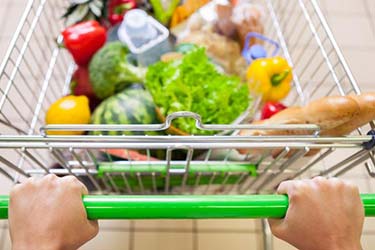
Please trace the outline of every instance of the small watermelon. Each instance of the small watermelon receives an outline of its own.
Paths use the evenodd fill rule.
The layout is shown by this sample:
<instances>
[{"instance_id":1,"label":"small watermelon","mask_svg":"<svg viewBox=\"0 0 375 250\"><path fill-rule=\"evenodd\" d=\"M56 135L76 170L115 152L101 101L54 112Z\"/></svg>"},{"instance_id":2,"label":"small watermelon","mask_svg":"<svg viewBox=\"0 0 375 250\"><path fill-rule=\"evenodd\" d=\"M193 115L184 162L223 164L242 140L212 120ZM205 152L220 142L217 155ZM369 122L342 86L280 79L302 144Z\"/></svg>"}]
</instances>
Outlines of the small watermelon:
<instances>
[{"instance_id":1,"label":"small watermelon","mask_svg":"<svg viewBox=\"0 0 375 250\"><path fill-rule=\"evenodd\" d=\"M136 87L130 87L115 95L104 100L95 110L91 118L91 123L94 124L155 124L159 123L155 109L155 105L149 92L138 86ZM143 135L145 134L150 135L161 134L157 132L151 131L143 132L145 131L95 131L90 134L97 135L101 134L104 135Z\"/></svg>"}]
</instances>

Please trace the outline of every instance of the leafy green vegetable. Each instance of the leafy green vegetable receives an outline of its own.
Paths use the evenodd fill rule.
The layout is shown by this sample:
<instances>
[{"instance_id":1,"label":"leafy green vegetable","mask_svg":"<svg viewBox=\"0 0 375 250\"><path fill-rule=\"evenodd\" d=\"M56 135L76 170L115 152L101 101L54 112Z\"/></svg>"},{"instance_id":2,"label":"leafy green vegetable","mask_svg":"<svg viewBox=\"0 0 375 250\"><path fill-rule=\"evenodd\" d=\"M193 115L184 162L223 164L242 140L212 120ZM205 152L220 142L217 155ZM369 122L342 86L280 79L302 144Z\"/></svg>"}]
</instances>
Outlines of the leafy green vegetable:
<instances>
[{"instance_id":1,"label":"leafy green vegetable","mask_svg":"<svg viewBox=\"0 0 375 250\"><path fill-rule=\"evenodd\" d=\"M208 124L230 124L247 109L250 103L249 91L246 84L242 84L238 77L224 75L218 72L214 64L211 63L205 52L204 48L196 48L187 53L182 59L169 62L159 62L149 67L146 76L146 86L152 95L155 103L159 107L162 114L166 116L171 113L179 111L191 111L201 115L203 123ZM216 131L205 131L197 129L193 119L176 119L174 125L181 130L193 134L212 134Z\"/></svg>"},{"instance_id":2,"label":"leafy green vegetable","mask_svg":"<svg viewBox=\"0 0 375 250\"><path fill-rule=\"evenodd\" d=\"M101 99L103 99L113 95L133 83L143 83L145 79L145 69L133 65L128 61L130 52L127 47L121 42L117 41L117 42L108 43L95 54L91 61L89 66L90 80L95 94Z\"/></svg>"}]
</instances>

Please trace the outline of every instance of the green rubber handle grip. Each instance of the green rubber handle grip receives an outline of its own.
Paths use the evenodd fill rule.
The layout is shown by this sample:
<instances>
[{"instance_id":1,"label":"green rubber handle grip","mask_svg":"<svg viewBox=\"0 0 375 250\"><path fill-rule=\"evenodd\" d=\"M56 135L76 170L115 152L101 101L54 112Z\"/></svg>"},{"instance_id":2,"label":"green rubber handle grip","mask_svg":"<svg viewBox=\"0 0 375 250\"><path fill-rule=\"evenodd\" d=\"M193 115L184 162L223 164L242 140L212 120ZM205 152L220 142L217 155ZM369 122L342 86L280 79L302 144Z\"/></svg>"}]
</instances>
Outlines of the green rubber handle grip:
<instances>
[{"instance_id":1,"label":"green rubber handle grip","mask_svg":"<svg viewBox=\"0 0 375 250\"><path fill-rule=\"evenodd\" d=\"M87 212L89 219L198 219L221 218L281 218L285 216L288 206L288 197L284 195L182 195L173 195L125 196L89 195L83 197L83 202ZM366 216L375 216L375 194L361 194ZM8 208L9 196L0 196L0 219L6 219L8 215Z\"/></svg>"}]
</instances>

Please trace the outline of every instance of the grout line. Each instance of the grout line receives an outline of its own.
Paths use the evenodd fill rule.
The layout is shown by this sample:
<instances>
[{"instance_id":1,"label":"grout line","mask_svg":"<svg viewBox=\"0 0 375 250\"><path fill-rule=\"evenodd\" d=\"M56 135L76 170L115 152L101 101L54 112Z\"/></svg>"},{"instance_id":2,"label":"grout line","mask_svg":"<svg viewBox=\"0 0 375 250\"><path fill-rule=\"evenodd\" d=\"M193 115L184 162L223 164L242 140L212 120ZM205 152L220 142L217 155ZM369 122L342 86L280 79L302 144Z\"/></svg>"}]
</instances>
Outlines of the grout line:
<instances>
[{"instance_id":1,"label":"grout line","mask_svg":"<svg viewBox=\"0 0 375 250\"><path fill-rule=\"evenodd\" d=\"M192 228L193 232L192 237L193 237L192 241L193 245L193 250L198 250L199 248L199 240L198 236L199 238L198 226L198 222L197 220L193 220L193 226Z\"/></svg>"},{"instance_id":2,"label":"grout line","mask_svg":"<svg viewBox=\"0 0 375 250\"><path fill-rule=\"evenodd\" d=\"M135 223L134 221L130 221L130 226L129 230L130 228L129 237L129 245L128 243L129 250L134 250L135 240Z\"/></svg>"}]
</instances>

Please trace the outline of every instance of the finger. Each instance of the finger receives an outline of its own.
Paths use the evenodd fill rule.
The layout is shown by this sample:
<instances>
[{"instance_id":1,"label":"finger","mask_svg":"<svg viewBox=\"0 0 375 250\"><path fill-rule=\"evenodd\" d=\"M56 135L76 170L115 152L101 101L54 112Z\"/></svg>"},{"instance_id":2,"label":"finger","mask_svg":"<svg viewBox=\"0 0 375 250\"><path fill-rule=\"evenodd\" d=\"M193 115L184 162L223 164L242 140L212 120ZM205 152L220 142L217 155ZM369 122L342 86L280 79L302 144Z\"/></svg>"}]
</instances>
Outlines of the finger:
<instances>
[{"instance_id":1,"label":"finger","mask_svg":"<svg viewBox=\"0 0 375 250\"><path fill-rule=\"evenodd\" d=\"M88 193L88 189L86 187L79 179L72 175L68 175L61 178L60 181L64 183L65 184L70 185L70 186L75 188L79 188L81 192L81 195L87 195Z\"/></svg>"},{"instance_id":2,"label":"finger","mask_svg":"<svg viewBox=\"0 0 375 250\"><path fill-rule=\"evenodd\" d=\"M320 176L314 176L316 177L312 178L312 180L318 182L322 182L327 180L327 178Z\"/></svg>"},{"instance_id":3,"label":"finger","mask_svg":"<svg viewBox=\"0 0 375 250\"><path fill-rule=\"evenodd\" d=\"M338 178L334 177L333 177L328 180L328 184L331 189L334 188L334 189L339 191L345 188L346 184L346 183Z\"/></svg>"},{"instance_id":4,"label":"finger","mask_svg":"<svg viewBox=\"0 0 375 250\"><path fill-rule=\"evenodd\" d=\"M299 181L293 180L289 180L287 181L281 182L278 187L277 189L277 193L280 194L288 194L292 188L294 188Z\"/></svg>"},{"instance_id":5,"label":"finger","mask_svg":"<svg viewBox=\"0 0 375 250\"><path fill-rule=\"evenodd\" d=\"M42 178L49 181L54 181L58 179L58 177L54 174L49 174L47 175L46 175Z\"/></svg>"},{"instance_id":6,"label":"finger","mask_svg":"<svg viewBox=\"0 0 375 250\"><path fill-rule=\"evenodd\" d=\"M21 181L20 184L33 183L35 183L37 181L37 177L36 176L32 176L28 178Z\"/></svg>"},{"instance_id":7,"label":"finger","mask_svg":"<svg viewBox=\"0 0 375 250\"><path fill-rule=\"evenodd\" d=\"M82 195L88 195L89 192L86 186L81 182L80 183L82 187L81 191Z\"/></svg>"}]
</instances>

